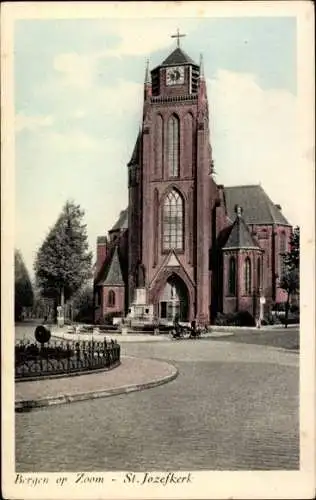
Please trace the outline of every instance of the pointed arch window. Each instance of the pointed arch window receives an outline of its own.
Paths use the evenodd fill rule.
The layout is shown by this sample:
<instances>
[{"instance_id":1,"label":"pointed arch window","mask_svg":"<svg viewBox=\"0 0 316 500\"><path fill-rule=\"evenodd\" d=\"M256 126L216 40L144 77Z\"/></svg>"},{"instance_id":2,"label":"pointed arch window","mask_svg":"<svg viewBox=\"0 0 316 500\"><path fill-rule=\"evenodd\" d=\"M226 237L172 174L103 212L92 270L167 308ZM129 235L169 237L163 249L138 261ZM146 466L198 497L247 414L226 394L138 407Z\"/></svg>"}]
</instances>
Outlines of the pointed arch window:
<instances>
[{"instance_id":1,"label":"pointed arch window","mask_svg":"<svg viewBox=\"0 0 316 500\"><path fill-rule=\"evenodd\" d=\"M245 293L246 295L250 295L251 293L251 261L249 257L248 256L245 260L244 274L245 284Z\"/></svg>"},{"instance_id":2,"label":"pointed arch window","mask_svg":"<svg viewBox=\"0 0 316 500\"><path fill-rule=\"evenodd\" d=\"M260 289L261 289L262 286L261 281L262 280L261 273L261 260L260 256L257 260L257 288Z\"/></svg>"},{"instance_id":3,"label":"pointed arch window","mask_svg":"<svg viewBox=\"0 0 316 500\"><path fill-rule=\"evenodd\" d=\"M280 278L281 280L284 275L285 271L284 259L283 257L286 252L286 234L287 233L283 232L280 234L279 251L279 271Z\"/></svg>"},{"instance_id":4,"label":"pointed arch window","mask_svg":"<svg viewBox=\"0 0 316 500\"><path fill-rule=\"evenodd\" d=\"M168 171L169 177L179 177L179 142L180 133L179 118L172 114L168 121Z\"/></svg>"},{"instance_id":5,"label":"pointed arch window","mask_svg":"<svg viewBox=\"0 0 316 500\"><path fill-rule=\"evenodd\" d=\"M163 208L163 250L183 250L184 223L184 203L182 198L178 191L172 189L164 199Z\"/></svg>"},{"instance_id":6,"label":"pointed arch window","mask_svg":"<svg viewBox=\"0 0 316 500\"><path fill-rule=\"evenodd\" d=\"M155 173L159 176L161 176L162 172L163 159L164 141L164 125L162 116L159 113L156 117L156 123L155 146Z\"/></svg>"},{"instance_id":7,"label":"pointed arch window","mask_svg":"<svg viewBox=\"0 0 316 500\"><path fill-rule=\"evenodd\" d=\"M236 261L234 257L229 258L229 263L228 282L228 291L229 295L231 295L235 296L236 294Z\"/></svg>"},{"instance_id":8,"label":"pointed arch window","mask_svg":"<svg viewBox=\"0 0 316 500\"><path fill-rule=\"evenodd\" d=\"M114 307L115 305L115 299L116 301L115 292L112 290L110 290L108 294L108 306L110 307Z\"/></svg>"},{"instance_id":9,"label":"pointed arch window","mask_svg":"<svg viewBox=\"0 0 316 500\"><path fill-rule=\"evenodd\" d=\"M101 289L99 288L98 287L95 293L95 306L97 307L101 306Z\"/></svg>"}]
</instances>

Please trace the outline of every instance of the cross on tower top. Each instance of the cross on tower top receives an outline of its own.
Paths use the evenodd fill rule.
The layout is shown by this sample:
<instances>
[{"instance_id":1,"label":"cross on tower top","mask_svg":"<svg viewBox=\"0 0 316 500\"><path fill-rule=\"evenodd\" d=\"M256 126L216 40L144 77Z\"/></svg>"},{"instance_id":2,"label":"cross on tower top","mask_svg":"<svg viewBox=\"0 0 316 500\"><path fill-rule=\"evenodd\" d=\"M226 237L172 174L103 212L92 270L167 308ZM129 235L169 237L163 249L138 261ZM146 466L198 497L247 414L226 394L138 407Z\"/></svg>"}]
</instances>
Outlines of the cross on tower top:
<instances>
[{"instance_id":1,"label":"cross on tower top","mask_svg":"<svg viewBox=\"0 0 316 500\"><path fill-rule=\"evenodd\" d=\"M179 29L177 29L177 33L175 35L171 35L171 38L177 38L177 46L179 49L180 45L180 39L181 37L185 37L187 35L185 34L180 34Z\"/></svg>"}]
</instances>

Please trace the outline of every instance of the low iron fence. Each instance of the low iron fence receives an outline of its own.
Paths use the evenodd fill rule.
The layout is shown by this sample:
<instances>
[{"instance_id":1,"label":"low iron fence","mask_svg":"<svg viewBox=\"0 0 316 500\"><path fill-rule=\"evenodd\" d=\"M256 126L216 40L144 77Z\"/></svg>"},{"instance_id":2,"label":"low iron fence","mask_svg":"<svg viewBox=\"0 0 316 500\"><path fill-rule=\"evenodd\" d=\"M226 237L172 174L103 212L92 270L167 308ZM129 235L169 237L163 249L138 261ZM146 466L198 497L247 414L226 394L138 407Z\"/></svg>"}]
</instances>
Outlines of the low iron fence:
<instances>
[{"instance_id":1,"label":"low iron fence","mask_svg":"<svg viewBox=\"0 0 316 500\"><path fill-rule=\"evenodd\" d=\"M27 341L21 341L15 344L15 379L22 379L33 377L37 378L63 374L68 374L113 367L120 363L120 346L116 340L98 342L93 341L60 341L38 344Z\"/></svg>"}]
</instances>

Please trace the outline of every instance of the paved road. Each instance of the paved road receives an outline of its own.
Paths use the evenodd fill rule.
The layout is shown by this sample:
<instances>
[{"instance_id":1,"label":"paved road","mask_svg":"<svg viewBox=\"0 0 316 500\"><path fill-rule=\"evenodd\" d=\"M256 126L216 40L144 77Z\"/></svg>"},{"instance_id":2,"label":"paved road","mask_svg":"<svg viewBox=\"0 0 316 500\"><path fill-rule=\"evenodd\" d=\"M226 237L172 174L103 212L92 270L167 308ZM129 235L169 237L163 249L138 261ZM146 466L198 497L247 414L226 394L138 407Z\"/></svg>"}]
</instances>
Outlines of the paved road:
<instances>
[{"instance_id":1,"label":"paved road","mask_svg":"<svg viewBox=\"0 0 316 500\"><path fill-rule=\"evenodd\" d=\"M279 328L269 329L265 328L260 330L233 329L233 335L227 340L234 342L261 345L267 345L284 348L291 350L299 350L300 340L299 330L297 326L286 328ZM225 337L218 339L224 341L226 341Z\"/></svg>"},{"instance_id":2,"label":"paved road","mask_svg":"<svg viewBox=\"0 0 316 500\"><path fill-rule=\"evenodd\" d=\"M196 469L229 470L266 470L297 469L299 465L299 425L298 398L299 384L298 355L270 347L218 341L198 341L187 342L127 343L123 345L123 354L164 359L174 364L180 371L178 378L166 385L145 391L104 399L76 403L16 415L16 471L43 471L152 470L192 470Z\"/></svg>"}]
</instances>

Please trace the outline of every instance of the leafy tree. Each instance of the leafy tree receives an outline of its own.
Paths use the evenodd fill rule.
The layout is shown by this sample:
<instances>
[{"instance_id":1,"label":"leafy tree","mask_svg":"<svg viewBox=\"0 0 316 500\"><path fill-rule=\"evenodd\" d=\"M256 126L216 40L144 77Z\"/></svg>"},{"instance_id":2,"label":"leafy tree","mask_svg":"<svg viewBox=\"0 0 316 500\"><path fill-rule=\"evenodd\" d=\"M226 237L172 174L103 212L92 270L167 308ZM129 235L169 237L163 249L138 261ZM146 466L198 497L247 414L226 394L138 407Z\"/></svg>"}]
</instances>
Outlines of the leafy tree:
<instances>
[{"instance_id":1,"label":"leafy tree","mask_svg":"<svg viewBox=\"0 0 316 500\"><path fill-rule=\"evenodd\" d=\"M290 306L290 297L295 294L299 292L299 277L300 255L300 231L299 227L295 227L291 235L290 242L290 248L289 252L284 253L283 257L284 267L284 271L280 283L280 287L287 292L287 298L285 306L285 327L289 326L288 325L288 317Z\"/></svg>"},{"instance_id":2,"label":"leafy tree","mask_svg":"<svg viewBox=\"0 0 316 500\"><path fill-rule=\"evenodd\" d=\"M42 291L35 286L34 289L34 294L33 313L33 317L38 318L47 318L52 321L55 312L54 303L54 299L52 298L42 296Z\"/></svg>"},{"instance_id":3,"label":"leafy tree","mask_svg":"<svg viewBox=\"0 0 316 500\"><path fill-rule=\"evenodd\" d=\"M84 211L80 207L71 201L67 201L53 228L52 228L37 254L34 266L38 286L41 288L43 296L57 299L62 307L64 305L64 301L70 298L86 281L91 275L91 270L92 254L88 248L86 226L83 222Z\"/></svg>"},{"instance_id":4,"label":"leafy tree","mask_svg":"<svg viewBox=\"0 0 316 500\"><path fill-rule=\"evenodd\" d=\"M32 307L34 297L33 290L29 274L23 260L21 252L19 250L15 250L15 320L21 320L24 307Z\"/></svg>"},{"instance_id":5,"label":"leafy tree","mask_svg":"<svg viewBox=\"0 0 316 500\"><path fill-rule=\"evenodd\" d=\"M82 288L76 293L72 299L72 303L73 317L74 321L89 323L92 323L94 318L93 287L89 285Z\"/></svg>"},{"instance_id":6,"label":"leafy tree","mask_svg":"<svg viewBox=\"0 0 316 500\"><path fill-rule=\"evenodd\" d=\"M291 233L290 242L290 251L285 253L283 257L285 266L291 269L295 269L299 270L300 258L300 229L297 225L297 227L295 227L292 234Z\"/></svg>"}]
</instances>

